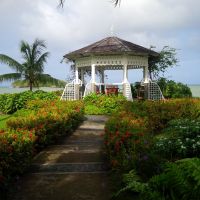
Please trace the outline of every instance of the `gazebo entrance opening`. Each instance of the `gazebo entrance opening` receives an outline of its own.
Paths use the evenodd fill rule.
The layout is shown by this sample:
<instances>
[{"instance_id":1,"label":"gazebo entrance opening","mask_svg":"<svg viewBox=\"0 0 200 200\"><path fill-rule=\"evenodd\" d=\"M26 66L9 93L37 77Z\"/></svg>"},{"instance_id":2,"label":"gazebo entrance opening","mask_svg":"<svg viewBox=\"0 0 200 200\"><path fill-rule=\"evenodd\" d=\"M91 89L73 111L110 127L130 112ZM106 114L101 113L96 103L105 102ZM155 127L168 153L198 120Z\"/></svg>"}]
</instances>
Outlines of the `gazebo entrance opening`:
<instances>
[{"instance_id":1,"label":"gazebo entrance opening","mask_svg":"<svg viewBox=\"0 0 200 200\"><path fill-rule=\"evenodd\" d=\"M126 41L120 39L116 37L109 37L79 50L69 53L63 57L73 62L75 66L75 78L72 82L67 84L63 92L61 99L66 100L76 100L93 93L117 94L121 92L127 99L131 101L133 100L131 91L131 87L128 78L128 71L136 69L143 69L143 78L140 84L144 87L145 93L145 98L150 99L163 99L163 96L158 85L154 82L152 82L149 78L148 61L149 55L157 57L158 53L145 48ZM105 70L121 70L123 73L123 77L121 81L113 84L105 83ZM84 86L84 77L85 71L91 71L91 78L89 82ZM100 77L100 82L97 82L96 74L98 73Z\"/></svg>"}]
</instances>

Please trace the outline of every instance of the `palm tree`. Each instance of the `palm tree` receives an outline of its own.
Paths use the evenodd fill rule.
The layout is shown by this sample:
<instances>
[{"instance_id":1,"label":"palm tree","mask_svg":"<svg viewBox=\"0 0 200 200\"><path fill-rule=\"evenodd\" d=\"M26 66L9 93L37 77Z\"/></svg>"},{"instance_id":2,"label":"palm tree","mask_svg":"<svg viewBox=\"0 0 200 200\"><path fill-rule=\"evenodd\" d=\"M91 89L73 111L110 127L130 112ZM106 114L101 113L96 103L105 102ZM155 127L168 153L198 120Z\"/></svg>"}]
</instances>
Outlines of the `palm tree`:
<instances>
[{"instance_id":1,"label":"palm tree","mask_svg":"<svg viewBox=\"0 0 200 200\"><path fill-rule=\"evenodd\" d=\"M44 62L45 64L48 56L49 56L49 52L42 53L45 48L46 50L46 46L44 41L37 39L36 39L32 45L30 45L26 42L25 41L21 41L20 46L20 50L22 54L22 57L24 61L22 64L20 63L14 59L6 55L2 54L0 54L0 63L3 63L7 65L16 71L16 73L12 73L0 75L0 82L7 80L17 80L22 79L23 81L27 81L31 91L32 91L33 87L34 86L38 86L40 82L41 83L51 82L56 84L59 81L47 74L43 74L44 68Z\"/></svg>"}]
</instances>

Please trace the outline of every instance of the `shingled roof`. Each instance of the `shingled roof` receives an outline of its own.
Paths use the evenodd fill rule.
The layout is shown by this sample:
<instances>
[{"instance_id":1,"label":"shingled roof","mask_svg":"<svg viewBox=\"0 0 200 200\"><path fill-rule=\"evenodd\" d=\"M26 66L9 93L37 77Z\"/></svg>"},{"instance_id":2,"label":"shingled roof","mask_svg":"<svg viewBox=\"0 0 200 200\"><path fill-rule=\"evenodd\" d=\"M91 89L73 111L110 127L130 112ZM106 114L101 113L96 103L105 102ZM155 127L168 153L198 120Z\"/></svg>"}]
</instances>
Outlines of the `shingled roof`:
<instances>
[{"instance_id":1,"label":"shingled roof","mask_svg":"<svg viewBox=\"0 0 200 200\"><path fill-rule=\"evenodd\" d=\"M101 40L90 45L75 51L69 53L63 56L66 58L73 60L74 58L87 56L94 55L109 55L125 53L130 54L144 55L144 54L153 56L157 56L160 55L156 52L146 48L130 42L124 40L117 37L108 37Z\"/></svg>"}]
</instances>

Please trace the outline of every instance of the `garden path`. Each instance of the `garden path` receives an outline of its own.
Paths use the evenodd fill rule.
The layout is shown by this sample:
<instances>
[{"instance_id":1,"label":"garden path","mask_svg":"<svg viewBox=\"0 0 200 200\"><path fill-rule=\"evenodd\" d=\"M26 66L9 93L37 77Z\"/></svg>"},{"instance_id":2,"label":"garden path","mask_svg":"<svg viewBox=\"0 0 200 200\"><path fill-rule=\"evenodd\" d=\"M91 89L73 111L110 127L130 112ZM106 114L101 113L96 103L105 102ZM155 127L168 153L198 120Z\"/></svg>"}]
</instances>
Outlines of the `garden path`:
<instances>
[{"instance_id":1,"label":"garden path","mask_svg":"<svg viewBox=\"0 0 200 200\"><path fill-rule=\"evenodd\" d=\"M63 139L59 144L50 146L41 152L35 157L29 173L28 173L17 182L17 188L11 192L9 199L16 200L109 200L111 196L111 184L109 176L108 168L106 164L106 158L103 146L103 139L101 135L104 133L104 127L107 117L103 116L87 116L86 119L71 136Z\"/></svg>"}]
</instances>

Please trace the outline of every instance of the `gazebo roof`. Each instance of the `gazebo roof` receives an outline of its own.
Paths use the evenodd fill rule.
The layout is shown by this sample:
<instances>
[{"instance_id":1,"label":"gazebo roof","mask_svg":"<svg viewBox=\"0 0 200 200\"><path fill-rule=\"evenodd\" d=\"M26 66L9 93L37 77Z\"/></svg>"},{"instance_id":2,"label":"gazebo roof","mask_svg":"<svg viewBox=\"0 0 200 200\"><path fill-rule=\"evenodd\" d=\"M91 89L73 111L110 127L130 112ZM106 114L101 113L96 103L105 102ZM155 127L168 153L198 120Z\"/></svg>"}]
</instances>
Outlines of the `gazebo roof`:
<instances>
[{"instance_id":1,"label":"gazebo roof","mask_svg":"<svg viewBox=\"0 0 200 200\"><path fill-rule=\"evenodd\" d=\"M124 40L117 37L108 37L99 41L80 49L69 53L65 55L64 54L64 58L69 58L67 59L73 60L76 58L78 58L93 55L117 55L122 54L139 55L143 55L156 56L160 55L156 52L141 46Z\"/></svg>"}]
</instances>

